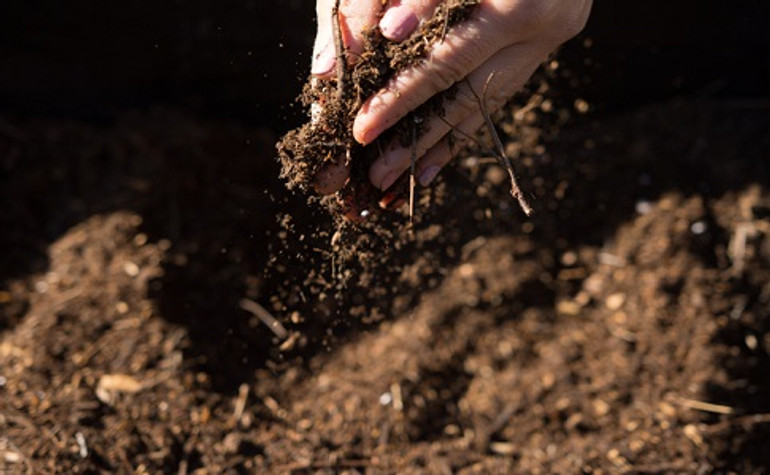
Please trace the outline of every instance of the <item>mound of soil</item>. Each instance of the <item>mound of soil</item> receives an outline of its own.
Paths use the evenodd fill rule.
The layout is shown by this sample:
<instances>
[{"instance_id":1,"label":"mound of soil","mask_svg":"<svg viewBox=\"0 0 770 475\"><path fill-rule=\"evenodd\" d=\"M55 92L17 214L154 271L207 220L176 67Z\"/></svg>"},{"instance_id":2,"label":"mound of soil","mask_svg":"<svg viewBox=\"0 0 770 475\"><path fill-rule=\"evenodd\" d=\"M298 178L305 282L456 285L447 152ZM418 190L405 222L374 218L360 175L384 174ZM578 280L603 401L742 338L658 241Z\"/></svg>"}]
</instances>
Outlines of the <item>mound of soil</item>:
<instances>
[{"instance_id":1,"label":"mound of soil","mask_svg":"<svg viewBox=\"0 0 770 475\"><path fill-rule=\"evenodd\" d=\"M422 213L413 235L335 234L328 215L309 211L301 198L286 198L271 151L274 136L232 123L213 122L164 111L132 115L107 128L49 120L0 120L1 194L0 243L5 253L0 268L0 470L26 473L111 471L199 473L557 473L762 472L770 464L770 386L765 375L770 359L770 183L768 111L736 102L689 102L651 105L620 116L575 121L546 147L509 138L528 136L513 112L502 124L511 155L520 149L537 214L525 221L508 194L504 170L480 156L463 156L435 190L440 199ZM389 262L364 276L354 267L337 267L335 248L355 237L366 258ZM243 298L260 303L286 333L239 308Z\"/></svg>"}]
</instances>

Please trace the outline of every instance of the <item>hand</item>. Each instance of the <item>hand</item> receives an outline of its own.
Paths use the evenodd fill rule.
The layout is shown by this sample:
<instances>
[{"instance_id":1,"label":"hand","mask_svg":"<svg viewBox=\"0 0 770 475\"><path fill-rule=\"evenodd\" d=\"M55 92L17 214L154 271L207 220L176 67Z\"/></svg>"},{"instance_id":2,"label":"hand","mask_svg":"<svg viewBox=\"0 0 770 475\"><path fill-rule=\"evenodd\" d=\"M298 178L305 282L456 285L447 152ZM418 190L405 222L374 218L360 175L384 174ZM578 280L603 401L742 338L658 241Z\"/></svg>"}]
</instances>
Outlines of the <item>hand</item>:
<instances>
[{"instance_id":1,"label":"hand","mask_svg":"<svg viewBox=\"0 0 770 475\"><path fill-rule=\"evenodd\" d=\"M361 144L368 144L410 112L435 95L456 84L457 92L453 100L445 103L443 117L430 119L426 133L414 143L417 153L416 175L421 186L427 186L452 157L449 145L449 135L453 128L461 133L473 134L484 122L476 96L486 89L485 106L489 114L499 108L522 87L537 68L555 48L581 31L589 16L592 0L483 0L470 19L452 28L444 41L434 46L428 59L399 74L382 90L375 94L364 103L353 124L354 138ZM362 32L378 23L383 35L394 41L401 41L416 29L420 21L429 17L442 0L411 0L391 1L384 12L380 0L343 0L340 9L340 21L344 44L355 55L363 49ZM319 28L314 51L312 73L320 78L333 75L336 61L331 20L332 0L317 0ZM410 166L412 149L392 142L370 168L369 177L374 186L386 191ZM320 174L317 187L320 193L332 193L344 186L348 171L340 164L331 166Z\"/></svg>"}]
</instances>

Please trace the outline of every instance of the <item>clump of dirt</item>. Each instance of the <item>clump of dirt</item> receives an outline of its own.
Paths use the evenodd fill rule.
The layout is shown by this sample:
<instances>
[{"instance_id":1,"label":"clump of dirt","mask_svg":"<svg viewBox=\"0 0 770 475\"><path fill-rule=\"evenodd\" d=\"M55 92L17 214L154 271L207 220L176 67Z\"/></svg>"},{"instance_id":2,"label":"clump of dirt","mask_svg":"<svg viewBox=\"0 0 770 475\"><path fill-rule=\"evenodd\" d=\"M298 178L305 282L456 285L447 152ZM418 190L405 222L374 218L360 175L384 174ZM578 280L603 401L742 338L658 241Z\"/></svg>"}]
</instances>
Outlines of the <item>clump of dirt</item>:
<instances>
[{"instance_id":1,"label":"clump of dirt","mask_svg":"<svg viewBox=\"0 0 770 475\"><path fill-rule=\"evenodd\" d=\"M350 181L339 194L340 199L324 200L330 210L338 214L353 208L357 212L374 209L383 195L368 183L368 169L378 151L376 145L362 146L355 141L352 134L353 119L365 100L382 88L398 73L426 58L431 48L445 36L452 27L466 20L480 3L480 0L452 0L439 5L431 18L423 23L409 38L402 42L393 42L385 38L377 27L365 32L365 47L363 53L352 61L342 60L337 63L344 65L338 72L338 77L327 80L309 79L300 98L303 106L317 110L306 124L288 133L277 145L282 167L281 175L287 182L288 188L308 189L319 171L329 164L343 160L351 169ZM412 130L425 121L414 119L428 116L441 109L444 96L439 96L403 119L382 136L382 141L396 139L408 144L424 130ZM338 51L339 56L350 59L344 52Z\"/></svg>"}]
</instances>

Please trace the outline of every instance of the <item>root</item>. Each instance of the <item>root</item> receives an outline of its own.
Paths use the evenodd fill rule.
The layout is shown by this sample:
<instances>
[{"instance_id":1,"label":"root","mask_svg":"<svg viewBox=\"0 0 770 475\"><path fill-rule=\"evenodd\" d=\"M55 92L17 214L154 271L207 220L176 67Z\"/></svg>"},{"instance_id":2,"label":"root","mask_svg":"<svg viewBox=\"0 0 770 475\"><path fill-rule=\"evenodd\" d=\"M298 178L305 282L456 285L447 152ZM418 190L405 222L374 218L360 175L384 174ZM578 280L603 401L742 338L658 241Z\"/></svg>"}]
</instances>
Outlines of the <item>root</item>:
<instances>
[{"instance_id":1,"label":"root","mask_svg":"<svg viewBox=\"0 0 770 475\"><path fill-rule=\"evenodd\" d=\"M340 0L336 0L332 9L332 22L334 37L334 43L337 62L336 66L337 74L337 100L341 101L346 97L348 86L348 77L346 57L339 16Z\"/></svg>"},{"instance_id":2,"label":"root","mask_svg":"<svg viewBox=\"0 0 770 475\"><path fill-rule=\"evenodd\" d=\"M494 75L492 72L486 80L481 98L476 92L467 80L466 82L478 104L486 126L493 140L495 146L494 155L500 164L508 173L511 185L511 194L518 202L524 213L529 216L533 213L533 209L524 195L519 185L512 162L505 152L505 149L487 110L484 101L488 87Z\"/></svg>"}]
</instances>

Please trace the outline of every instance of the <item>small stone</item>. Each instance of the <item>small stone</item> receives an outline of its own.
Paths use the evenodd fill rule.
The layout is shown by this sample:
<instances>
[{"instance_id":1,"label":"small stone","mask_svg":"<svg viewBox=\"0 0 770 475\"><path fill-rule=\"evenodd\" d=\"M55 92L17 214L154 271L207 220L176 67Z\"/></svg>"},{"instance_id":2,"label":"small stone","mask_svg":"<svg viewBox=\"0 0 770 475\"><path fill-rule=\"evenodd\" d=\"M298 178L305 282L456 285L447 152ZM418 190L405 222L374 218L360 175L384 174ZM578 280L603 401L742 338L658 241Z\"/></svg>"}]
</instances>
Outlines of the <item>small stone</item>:
<instances>
[{"instance_id":1,"label":"small stone","mask_svg":"<svg viewBox=\"0 0 770 475\"><path fill-rule=\"evenodd\" d=\"M498 455L507 456L511 456L516 454L516 447L514 444L507 442L492 442L489 447L490 451Z\"/></svg>"},{"instance_id":2,"label":"small stone","mask_svg":"<svg viewBox=\"0 0 770 475\"><path fill-rule=\"evenodd\" d=\"M692 424L689 424L684 427L683 432L686 437L691 440L694 444L698 446L703 446L704 440L700 432L696 426Z\"/></svg>"},{"instance_id":3,"label":"small stone","mask_svg":"<svg viewBox=\"0 0 770 475\"><path fill-rule=\"evenodd\" d=\"M576 253L572 251L568 251L564 253L563 253L561 257L561 263L565 266L574 266L578 261L578 257Z\"/></svg>"},{"instance_id":4,"label":"small stone","mask_svg":"<svg viewBox=\"0 0 770 475\"><path fill-rule=\"evenodd\" d=\"M138 276L140 271L139 266L132 262L126 262L123 267L124 271L127 275L131 277L135 277Z\"/></svg>"},{"instance_id":5,"label":"small stone","mask_svg":"<svg viewBox=\"0 0 770 475\"><path fill-rule=\"evenodd\" d=\"M223 441L223 445L225 452L231 454L235 454L239 453L242 443L242 438L241 434L233 432L228 434Z\"/></svg>"},{"instance_id":6,"label":"small stone","mask_svg":"<svg viewBox=\"0 0 770 475\"><path fill-rule=\"evenodd\" d=\"M574 103L574 107L577 112L581 114L585 114L586 113L590 110L590 106L588 102L583 99L577 99Z\"/></svg>"},{"instance_id":7,"label":"small stone","mask_svg":"<svg viewBox=\"0 0 770 475\"><path fill-rule=\"evenodd\" d=\"M556 306L556 310L558 314L572 316L579 315L582 307L573 301L559 301Z\"/></svg>"},{"instance_id":8,"label":"small stone","mask_svg":"<svg viewBox=\"0 0 770 475\"><path fill-rule=\"evenodd\" d=\"M593 408L594 412L597 417L601 417L606 415L611 411L611 406L606 402L599 399L593 400Z\"/></svg>"},{"instance_id":9,"label":"small stone","mask_svg":"<svg viewBox=\"0 0 770 475\"><path fill-rule=\"evenodd\" d=\"M133 242L135 246L140 247L144 246L148 241L148 237L147 235L143 233L139 233L134 237Z\"/></svg>"},{"instance_id":10,"label":"small stone","mask_svg":"<svg viewBox=\"0 0 770 475\"><path fill-rule=\"evenodd\" d=\"M605 302L606 307L611 310L618 310L622 307L626 300L626 295L622 293L614 293L607 298Z\"/></svg>"},{"instance_id":11,"label":"small stone","mask_svg":"<svg viewBox=\"0 0 770 475\"><path fill-rule=\"evenodd\" d=\"M748 349L754 351L757 349L758 345L758 340L756 336L751 334L749 334L745 336L745 343Z\"/></svg>"}]
</instances>

